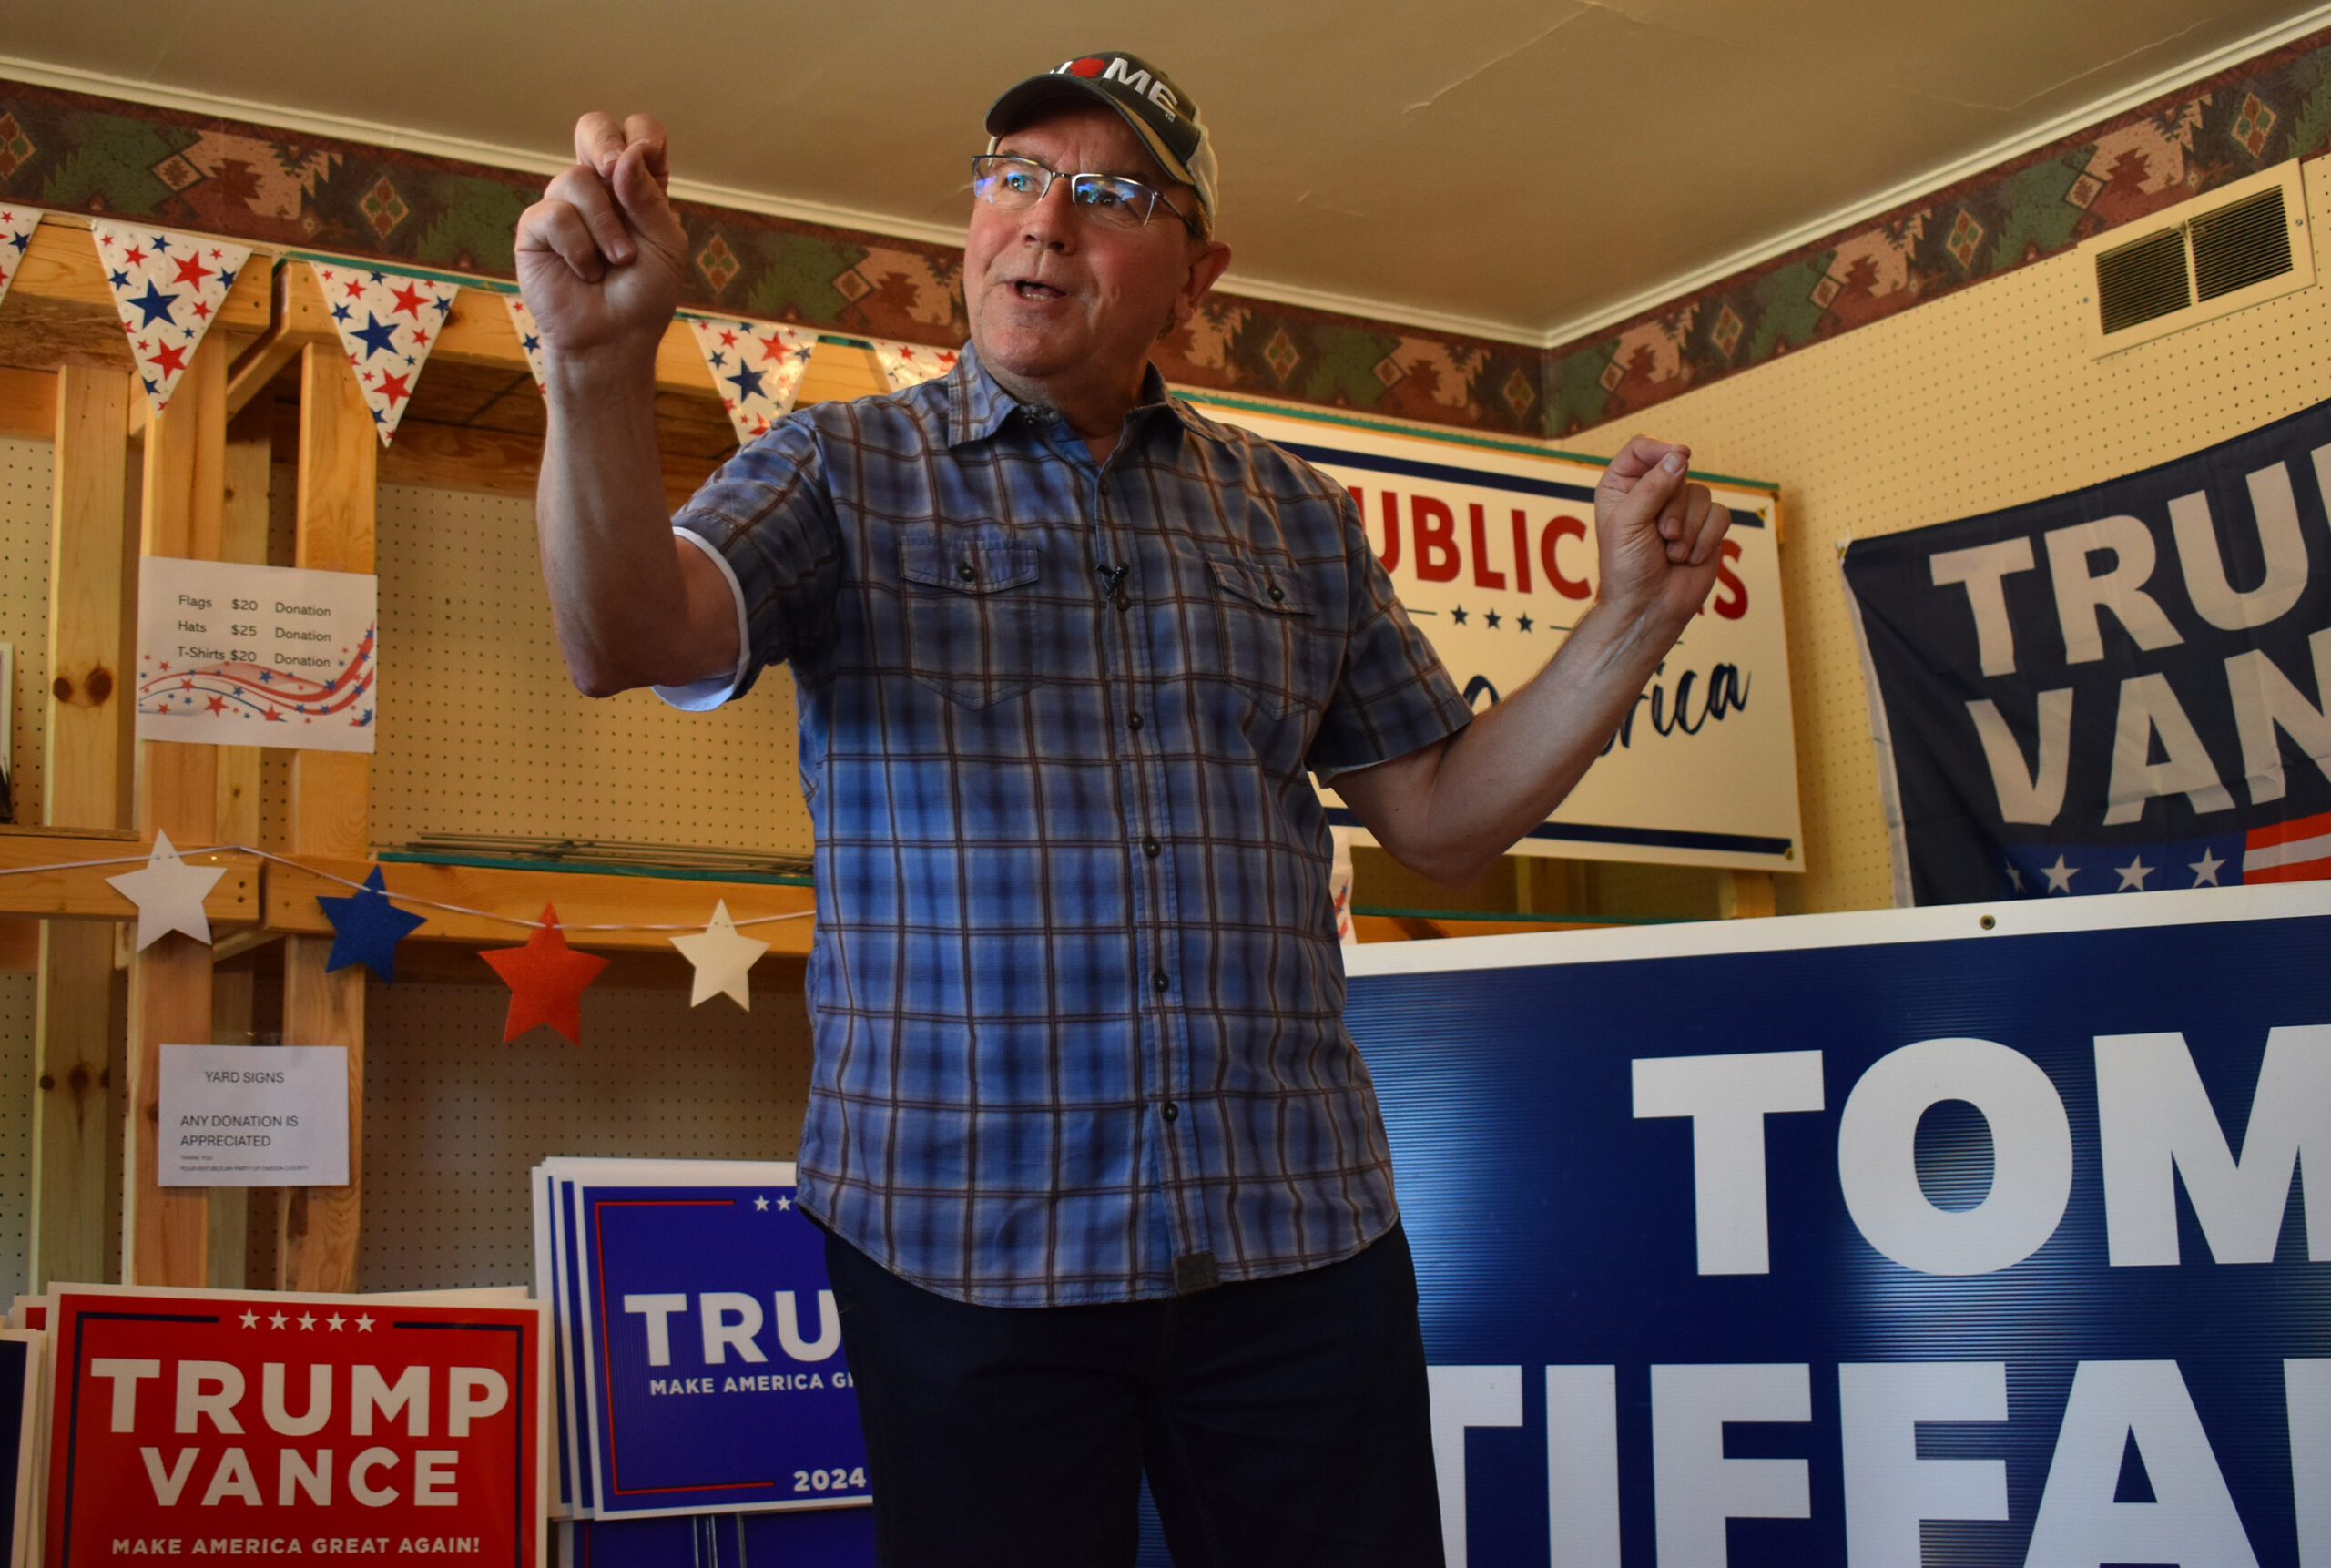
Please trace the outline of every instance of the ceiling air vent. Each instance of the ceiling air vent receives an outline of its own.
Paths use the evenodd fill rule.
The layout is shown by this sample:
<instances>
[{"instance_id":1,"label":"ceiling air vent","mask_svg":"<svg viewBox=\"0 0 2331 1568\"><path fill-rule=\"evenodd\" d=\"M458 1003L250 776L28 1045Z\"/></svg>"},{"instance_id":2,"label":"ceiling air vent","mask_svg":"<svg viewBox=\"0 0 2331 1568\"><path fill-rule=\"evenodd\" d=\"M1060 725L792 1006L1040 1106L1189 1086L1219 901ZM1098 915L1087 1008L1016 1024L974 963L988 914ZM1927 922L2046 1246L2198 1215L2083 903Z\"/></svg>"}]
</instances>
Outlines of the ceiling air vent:
<instances>
[{"instance_id":1,"label":"ceiling air vent","mask_svg":"<svg viewBox=\"0 0 2331 1568\"><path fill-rule=\"evenodd\" d=\"M2086 335L2092 356L2107 354L2309 286L2315 278L2299 166L2294 160L2084 243Z\"/></svg>"}]
</instances>

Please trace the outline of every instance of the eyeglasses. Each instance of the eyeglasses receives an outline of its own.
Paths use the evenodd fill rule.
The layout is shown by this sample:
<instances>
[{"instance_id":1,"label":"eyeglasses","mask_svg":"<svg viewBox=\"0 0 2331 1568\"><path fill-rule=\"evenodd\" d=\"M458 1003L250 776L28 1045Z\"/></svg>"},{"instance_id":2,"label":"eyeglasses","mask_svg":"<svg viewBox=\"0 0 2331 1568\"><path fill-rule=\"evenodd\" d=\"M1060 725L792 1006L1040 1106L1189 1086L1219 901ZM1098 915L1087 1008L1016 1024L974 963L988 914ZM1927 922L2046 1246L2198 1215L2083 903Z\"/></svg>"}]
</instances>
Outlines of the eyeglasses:
<instances>
[{"instance_id":1,"label":"eyeglasses","mask_svg":"<svg viewBox=\"0 0 2331 1568\"><path fill-rule=\"evenodd\" d=\"M1204 237L1196 224L1151 186L1127 178L1090 172L1064 173L1022 155L983 154L972 158L973 194L989 204L1006 210L1033 209L1044 199L1055 178L1070 180L1071 199L1088 217L1107 227L1132 229L1145 226L1159 205L1180 220L1194 236Z\"/></svg>"}]
</instances>

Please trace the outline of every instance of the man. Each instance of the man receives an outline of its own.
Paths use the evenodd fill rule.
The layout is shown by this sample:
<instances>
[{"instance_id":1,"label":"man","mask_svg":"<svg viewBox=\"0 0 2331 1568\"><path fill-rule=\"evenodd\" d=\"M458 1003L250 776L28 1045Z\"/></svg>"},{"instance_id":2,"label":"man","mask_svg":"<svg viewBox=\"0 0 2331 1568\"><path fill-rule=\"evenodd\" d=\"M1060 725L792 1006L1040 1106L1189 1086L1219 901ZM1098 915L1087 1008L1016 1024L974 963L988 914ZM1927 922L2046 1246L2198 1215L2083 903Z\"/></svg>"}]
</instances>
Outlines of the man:
<instances>
[{"instance_id":1,"label":"man","mask_svg":"<svg viewBox=\"0 0 2331 1568\"><path fill-rule=\"evenodd\" d=\"M950 377L899 394L798 412L729 463L667 527L652 414L654 350L675 308L685 256L657 123L585 116L574 166L520 221L520 279L550 346L539 538L562 644L577 685L594 696L651 684L685 707L740 694L768 662L789 661L800 696L801 778L817 832L818 938L808 983L816 1040L799 1203L824 1228L870 1451L879 1548L885 1563L1127 1563L1145 1472L1180 1563L1414 1564L1441 1558L1415 1285L1373 1091L1340 1021L1344 985L1327 885L1330 834L1306 771L1327 777L1391 854L1443 881L1467 881L1556 806L1602 748L1711 585L1726 522L1674 446L1637 438L1599 490L1601 596L1539 679L1475 717L1394 600L1347 492L1298 460L1170 399L1146 356L1221 276L1214 151L1188 96L1141 59L1103 53L1020 83L995 104L974 173L963 278L972 345Z\"/></svg>"}]
</instances>

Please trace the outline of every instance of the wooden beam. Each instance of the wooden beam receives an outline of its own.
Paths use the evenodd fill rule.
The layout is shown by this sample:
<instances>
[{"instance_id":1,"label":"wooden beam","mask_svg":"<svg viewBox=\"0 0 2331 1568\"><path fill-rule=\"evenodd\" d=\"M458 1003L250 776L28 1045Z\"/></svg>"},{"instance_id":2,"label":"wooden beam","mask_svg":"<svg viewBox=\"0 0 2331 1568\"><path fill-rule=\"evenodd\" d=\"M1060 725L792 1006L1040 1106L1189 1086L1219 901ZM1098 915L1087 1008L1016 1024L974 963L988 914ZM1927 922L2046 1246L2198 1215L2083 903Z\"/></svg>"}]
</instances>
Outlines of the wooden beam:
<instances>
[{"instance_id":1,"label":"wooden beam","mask_svg":"<svg viewBox=\"0 0 2331 1568\"><path fill-rule=\"evenodd\" d=\"M432 361L491 365L524 372L528 368L506 305L497 290L468 286L459 293L431 351ZM677 319L669 324L658 344L655 376L658 390L716 397L719 394L687 323Z\"/></svg>"},{"instance_id":2,"label":"wooden beam","mask_svg":"<svg viewBox=\"0 0 2331 1568\"><path fill-rule=\"evenodd\" d=\"M151 840L131 831L0 827L0 872L15 872L0 876L0 916L117 921L135 919L136 907L105 881L107 877L133 871L150 850ZM226 873L204 900L205 914L215 929L232 929L258 924L262 905L260 861L248 854L188 854L187 863L223 868ZM124 858L125 863L50 871L23 870L86 860ZM188 840L187 849L200 848L200 840Z\"/></svg>"},{"instance_id":3,"label":"wooden beam","mask_svg":"<svg viewBox=\"0 0 2331 1568\"><path fill-rule=\"evenodd\" d=\"M42 820L52 826L112 829L123 818L118 779L129 681L119 661L124 641L124 582L129 376L123 372L70 365L56 374L54 491L47 654L51 682L45 714L45 770L47 782Z\"/></svg>"},{"instance_id":4,"label":"wooden beam","mask_svg":"<svg viewBox=\"0 0 2331 1568\"><path fill-rule=\"evenodd\" d=\"M124 1279L137 1284L200 1286L207 1280L208 1200L202 1189L158 1186L157 1151L160 1048L166 1043L207 1043L211 1024L210 954L207 946L175 932L136 953L130 963L128 1044L129 1104L125 1144ZM197 350L164 414L148 423L141 501L143 552L147 555L217 560L223 543L226 448L225 390L229 344L214 330ZM142 832L168 831L176 843L199 845L216 841L218 763L212 748L191 744L144 740L137 745L137 820Z\"/></svg>"},{"instance_id":5,"label":"wooden beam","mask_svg":"<svg viewBox=\"0 0 2331 1568\"><path fill-rule=\"evenodd\" d=\"M288 1189L279 1203L278 1286L285 1289L348 1291L355 1289L361 1178L365 969L359 964L327 972L332 942L321 934L291 937L285 944L284 1034L288 1046L345 1046L348 1060L349 1182L343 1186ZM373 572L379 440L373 421L337 344L307 347L302 362L297 512L297 563L300 567L354 573ZM302 749L293 757L287 840L291 854L361 858L369 850L369 755Z\"/></svg>"},{"instance_id":6,"label":"wooden beam","mask_svg":"<svg viewBox=\"0 0 2331 1568\"><path fill-rule=\"evenodd\" d=\"M109 1272L106 1254L108 1189L120 1095L108 1068L114 1029L113 992L115 928L110 922L55 920L41 921L35 1025L40 1056L35 1084L28 1273L30 1291L44 1292L54 1280L104 1280Z\"/></svg>"},{"instance_id":7,"label":"wooden beam","mask_svg":"<svg viewBox=\"0 0 2331 1568\"><path fill-rule=\"evenodd\" d=\"M382 861L384 885L391 894L487 911L477 916L432 909L412 910L429 918L413 939L514 947L531 933L517 921L537 920L545 902L556 905L563 924L577 928L598 924L670 925L673 931L567 931L571 945L596 949L669 951L668 937L704 926L717 901L724 901L738 922L779 914L803 917L745 927L746 933L778 953L807 954L811 942L814 891L807 886L687 880L602 873L433 865ZM303 867L273 866L266 881L267 929L323 937L332 929L315 902L316 896L345 896L348 890L318 871L356 881L366 875L372 862L360 858L335 860L302 856Z\"/></svg>"},{"instance_id":8,"label":"wooden beam","mask_svg":"<svg viewBox=\"0 0 2331 1568\"><path fill-rule=\"evenodd\" d=\"M0 312L0 361L23 368L50 370L70 363L100 365L127 371L135 368L87 219L52 212L36 227L10 285L5 311ZM255 251L214 319L212 330L249 333L263 331L270 321L270 252Z\"/></svg>"},{"instance_id":9,"label":"wooden beam","mask_svg":"<svg viewBox=\"0 0 2331 1568\"><path fill-rule=\"evenodd\" d=\"M0 435L23 439L51 440L56 433L56 373L50 372L0 367Z\"/></svg>"},{"instance_id":10,"label":"wooden beam","mask_svg":"<svg viewBox=\"0 0 2331 1568\"><path fill-rule=\"evenodd\" d=\"M1772 872L1749 870L1730 870L1717 871L1718 914L1723 919L1770 917L1777 911L1776 890Z\"/></svg>"}]
</instances>

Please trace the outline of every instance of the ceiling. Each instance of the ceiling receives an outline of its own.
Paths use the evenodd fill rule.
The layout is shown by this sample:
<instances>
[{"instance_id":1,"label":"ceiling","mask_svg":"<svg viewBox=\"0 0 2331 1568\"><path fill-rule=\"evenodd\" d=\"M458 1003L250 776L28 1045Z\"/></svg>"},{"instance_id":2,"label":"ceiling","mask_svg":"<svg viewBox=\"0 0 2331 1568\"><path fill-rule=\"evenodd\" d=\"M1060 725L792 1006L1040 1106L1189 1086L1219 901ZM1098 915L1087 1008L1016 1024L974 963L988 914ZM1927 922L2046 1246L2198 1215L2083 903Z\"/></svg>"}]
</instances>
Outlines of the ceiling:
<instances>
[{"instance_id":1,"label":"ceiling","mask_svg":"<svg viewBox=\"0 0 2331 1568\"><path fill-rule=\"evenodd\" d=\"M2079 124L2157 77L2186 78L2229 47L2309 16L2289 0L1955 0L1915 5L1857 0L1349 0L1308 5L1192 0L1168 11L1062 0L1046 15L868 0L847 5L412 0L394 5L278 0L14 0L0 46L17 60L119 78L116 91L214 95L307 123L348 118L484 147L427 148L534 165L559 154L579 109L651 110L670 127L675 172L709 197L936 238L960 225L979 117L1003 86L1088 48L1128 48L1162 65L1197 102L1222 150L1224 236L1235 248L1231 289L1370 314L1550 342L1751 259L1795 231L1819 230L1901 188L1928 188L1952 167Z\"/></svg>"}]
</instances>

